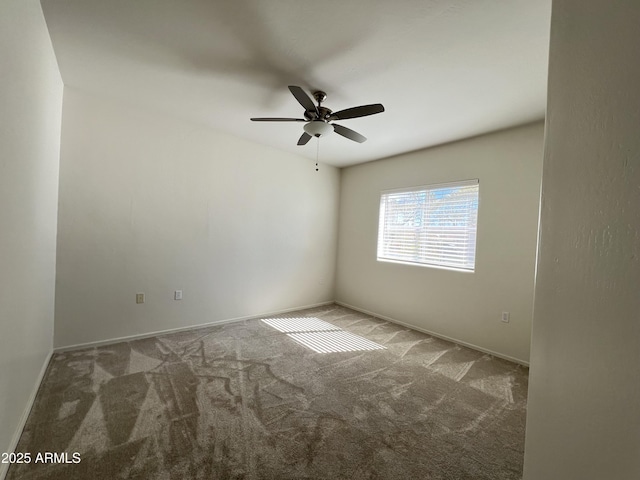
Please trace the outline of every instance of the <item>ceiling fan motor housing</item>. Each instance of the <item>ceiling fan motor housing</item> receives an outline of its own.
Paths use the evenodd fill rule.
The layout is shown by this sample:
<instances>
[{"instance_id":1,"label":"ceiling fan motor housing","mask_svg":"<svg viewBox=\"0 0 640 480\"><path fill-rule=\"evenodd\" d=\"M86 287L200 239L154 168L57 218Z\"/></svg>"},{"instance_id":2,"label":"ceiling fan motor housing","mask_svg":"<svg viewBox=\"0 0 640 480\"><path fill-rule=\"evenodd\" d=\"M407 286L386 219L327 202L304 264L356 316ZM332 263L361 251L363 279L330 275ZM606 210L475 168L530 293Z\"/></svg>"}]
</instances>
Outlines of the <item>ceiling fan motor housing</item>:
<instances>
[{"instance_id":1,"label":"ceiling fan motor housing","mask_svg":"<svg viewBox=\"0 0 640 480\"><path fill-rule=\"evenodd\" d=\"M316 120L328 121L332 111L331 109L318 105L317 109L313 111L305 111L304 116L306 119L311 121Z\"/></svg>"}]
</instances>

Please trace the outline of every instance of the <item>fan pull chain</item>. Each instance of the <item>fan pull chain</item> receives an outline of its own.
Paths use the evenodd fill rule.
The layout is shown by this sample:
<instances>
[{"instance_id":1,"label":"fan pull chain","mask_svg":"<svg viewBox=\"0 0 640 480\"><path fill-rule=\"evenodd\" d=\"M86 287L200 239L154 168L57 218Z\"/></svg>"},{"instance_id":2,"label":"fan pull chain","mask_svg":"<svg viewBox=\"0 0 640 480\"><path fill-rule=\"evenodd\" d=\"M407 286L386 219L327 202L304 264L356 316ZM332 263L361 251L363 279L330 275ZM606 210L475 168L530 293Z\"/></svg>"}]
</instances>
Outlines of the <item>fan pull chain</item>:
<instances>
[{"instance_id":1,"label":"fan pull chain","mask_svg":"<svg viewBox=\"0 0 640 480\"><path fill-rule=\"evenodd\" d=\"M319 151L320 137L317 137L317 146L316 159L315 170L317 171L319 170L318 167Z\"/></svg>"}]
</instances>

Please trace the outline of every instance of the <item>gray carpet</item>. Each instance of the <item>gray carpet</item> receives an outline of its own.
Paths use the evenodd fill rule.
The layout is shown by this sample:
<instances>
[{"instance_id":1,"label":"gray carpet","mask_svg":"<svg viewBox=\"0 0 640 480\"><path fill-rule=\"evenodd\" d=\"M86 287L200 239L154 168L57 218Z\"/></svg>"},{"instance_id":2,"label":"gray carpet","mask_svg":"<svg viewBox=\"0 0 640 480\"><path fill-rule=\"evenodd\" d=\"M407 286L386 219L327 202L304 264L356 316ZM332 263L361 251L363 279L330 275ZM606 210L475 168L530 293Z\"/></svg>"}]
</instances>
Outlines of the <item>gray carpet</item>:
<instances>
[{"instance_id":1,"label":"gray carpet","mask_svg":"<svg viewBox=\"0 0 640 480\"><path fill-rule=\"evenodd\" d=\"M290 319L266 323L259 319L53 355L16 452L61 452L80 453L80 464L35 463L11 466L7 480L46 479L392 479L493 480L521 478L523 455L528 370L524 367L335 305L282 315ZM313 350L344 350L334 353L317 353Z\"/></svg>"}]
</instances>

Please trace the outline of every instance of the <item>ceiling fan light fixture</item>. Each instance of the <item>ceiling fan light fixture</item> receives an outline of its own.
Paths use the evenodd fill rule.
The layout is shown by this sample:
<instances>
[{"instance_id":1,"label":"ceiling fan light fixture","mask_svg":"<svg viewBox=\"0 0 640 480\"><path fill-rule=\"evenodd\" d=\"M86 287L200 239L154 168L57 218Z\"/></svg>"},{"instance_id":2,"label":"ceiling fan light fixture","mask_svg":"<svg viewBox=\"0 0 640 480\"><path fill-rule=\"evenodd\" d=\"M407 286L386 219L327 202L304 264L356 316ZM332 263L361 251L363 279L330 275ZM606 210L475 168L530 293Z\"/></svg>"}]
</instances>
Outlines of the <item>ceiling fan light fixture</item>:
<instances>
[{"instance_id":1,"label":"ceiling fan light fixture","mask_svg":"<svg viewBox=\"0 0 640 480\"><path fill-rule=\"evenodd\" d=\"M326 135L334 131L334 128L332 124L319 120L315 120L307 123L303 127L305 132L312 136L320 137L321 136Z\"/></svg>"}]
</instances>

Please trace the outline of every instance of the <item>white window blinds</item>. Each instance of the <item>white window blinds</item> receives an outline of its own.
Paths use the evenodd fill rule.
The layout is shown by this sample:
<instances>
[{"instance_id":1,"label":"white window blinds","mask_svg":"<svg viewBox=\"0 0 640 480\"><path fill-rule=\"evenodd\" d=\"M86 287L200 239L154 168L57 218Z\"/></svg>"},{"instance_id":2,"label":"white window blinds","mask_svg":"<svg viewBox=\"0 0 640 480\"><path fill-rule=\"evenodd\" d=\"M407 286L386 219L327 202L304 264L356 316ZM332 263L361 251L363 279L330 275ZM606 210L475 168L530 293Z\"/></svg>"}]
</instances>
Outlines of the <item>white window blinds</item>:
<instances>
[{"instance_id":1,"label":"white window blinds","mask_svg":"<svg viewBox=\"0 0 640 480\"><path fill-rule=\"evenodd\" d=\"M475 267L475 259L479 181L475 180L430 186L416 187L412 189L383 192L381 196L377 260L406 262L423 265L438 266L473 271Z\"/></svg>"}]
</instances>

